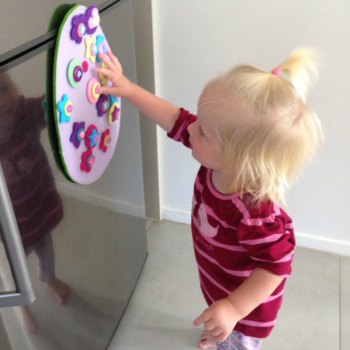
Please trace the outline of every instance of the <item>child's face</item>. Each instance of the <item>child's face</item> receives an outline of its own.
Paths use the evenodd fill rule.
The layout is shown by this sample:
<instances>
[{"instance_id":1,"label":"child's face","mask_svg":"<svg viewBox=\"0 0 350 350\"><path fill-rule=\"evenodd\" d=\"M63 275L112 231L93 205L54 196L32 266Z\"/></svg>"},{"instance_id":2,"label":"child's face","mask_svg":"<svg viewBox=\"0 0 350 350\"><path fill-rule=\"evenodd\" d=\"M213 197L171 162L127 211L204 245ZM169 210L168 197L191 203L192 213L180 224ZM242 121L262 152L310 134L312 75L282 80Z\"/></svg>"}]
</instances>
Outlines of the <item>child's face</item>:
<instances>
[{"instance_id":1,"label":"child's face","mask_svg":"<svg viewBox=\"0 0 350 350\"><path fill-rule=\"evenodd\" d=\"M205 107L201 108L199 105L198 116L197 121L188 126L188 130L190 137L190 141L192 150L192 154L195 159L202 165L209 169L217 171L222 171L222 161L223 151L221 143L215 131L213 121L210 114Z\"/></svg>"}]
</instances>

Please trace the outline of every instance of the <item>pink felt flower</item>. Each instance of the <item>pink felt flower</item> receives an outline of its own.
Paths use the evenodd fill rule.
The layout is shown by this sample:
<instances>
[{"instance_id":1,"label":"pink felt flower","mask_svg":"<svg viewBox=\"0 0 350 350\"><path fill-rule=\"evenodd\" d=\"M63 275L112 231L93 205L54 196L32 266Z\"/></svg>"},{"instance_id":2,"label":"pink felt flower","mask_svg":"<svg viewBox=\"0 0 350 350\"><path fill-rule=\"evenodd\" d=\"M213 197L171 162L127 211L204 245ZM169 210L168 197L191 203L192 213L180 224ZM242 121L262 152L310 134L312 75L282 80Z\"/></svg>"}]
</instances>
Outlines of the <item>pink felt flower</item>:
<instances>
[{"instance_id":1,"label":"pink felt flower","mask_svg":"<svg viewBox=\"0 0 350 350\"><path fill-rule=\"evenodd\" d=\"M111 142L110 130L108 129L102 133L101 140L99 147L103 152L106 152Z\"/></svg>"},{"instance_id":2,"label":"pink felt flower","mask_svg":"<svg viewBox=\"0 0 350 350\"><path fill-rule=\"evenodd\" d=\"M87 151L82 154L81 170L87 172L87 173L91 171L93 165L95 160L95 158L92 153L92 151L93 150L89 149Z\"/></svg>"}]
</instances>

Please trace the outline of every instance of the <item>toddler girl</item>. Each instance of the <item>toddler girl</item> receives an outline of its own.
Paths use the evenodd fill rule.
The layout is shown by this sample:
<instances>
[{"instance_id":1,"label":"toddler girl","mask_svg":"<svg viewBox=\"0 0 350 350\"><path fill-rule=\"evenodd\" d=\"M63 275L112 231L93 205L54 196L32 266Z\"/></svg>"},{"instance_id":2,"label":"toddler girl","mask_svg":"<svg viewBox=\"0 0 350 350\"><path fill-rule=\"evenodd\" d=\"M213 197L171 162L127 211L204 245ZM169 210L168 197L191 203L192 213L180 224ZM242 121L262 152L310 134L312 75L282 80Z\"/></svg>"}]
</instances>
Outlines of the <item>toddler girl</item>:
<instances>
[{"instance_id":1,"label":"toddler girl","mask_svg":"<svg viewBox=\"0 0 350 350\"><path fill-rule=\"evenodd\" d=\"M269 73L247 65L237 66L229 72L210 81L205 87L199 99L197 116L192 114L146 91L124 77L119 60L111 53L101 57L107 68L96 69L110 80L111 86L102 87L101 92L126 98L167 132L168 136L192 149L192 155L201 165L195 182L192 215L192 228L194 249L198 266L202 292L209 306L194 321L195 327L204 323L205 331L198 345L202 349L213 347L220 349L261 349L262 339L268 336L276 323L277 314L281 306L286 279L290 276L295 244L292 220L281 207L290 183L314 153L321 138L321 129L317 116L305 105L305 96L317 72L316 51L309 49L301 49L294 52L281 64Z\"/></svg>"}]
</instances>

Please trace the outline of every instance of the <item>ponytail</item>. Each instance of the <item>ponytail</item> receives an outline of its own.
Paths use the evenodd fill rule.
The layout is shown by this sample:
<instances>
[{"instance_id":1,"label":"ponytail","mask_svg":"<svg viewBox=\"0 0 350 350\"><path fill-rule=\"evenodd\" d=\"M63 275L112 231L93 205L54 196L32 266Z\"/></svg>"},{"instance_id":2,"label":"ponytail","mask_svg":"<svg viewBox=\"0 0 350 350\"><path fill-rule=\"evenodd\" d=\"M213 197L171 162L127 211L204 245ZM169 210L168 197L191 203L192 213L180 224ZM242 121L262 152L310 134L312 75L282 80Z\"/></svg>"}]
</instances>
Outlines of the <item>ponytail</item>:
<instances>
[{"instance_id":1,"label":"ponytail","mask_svg":"<svg viewBox=\"0 0 350 350\"><path fill-rule=\"evenodd\" d=\"M281 73L285 73L289 78L289 80L297 92L301 99L305 102L306 96L314 82L318 76L319 64L320 59L320 55L319 51L313 48L301 48L292 52L288 58L277 67L280 69Z\"/></svg>"}]
</instances>

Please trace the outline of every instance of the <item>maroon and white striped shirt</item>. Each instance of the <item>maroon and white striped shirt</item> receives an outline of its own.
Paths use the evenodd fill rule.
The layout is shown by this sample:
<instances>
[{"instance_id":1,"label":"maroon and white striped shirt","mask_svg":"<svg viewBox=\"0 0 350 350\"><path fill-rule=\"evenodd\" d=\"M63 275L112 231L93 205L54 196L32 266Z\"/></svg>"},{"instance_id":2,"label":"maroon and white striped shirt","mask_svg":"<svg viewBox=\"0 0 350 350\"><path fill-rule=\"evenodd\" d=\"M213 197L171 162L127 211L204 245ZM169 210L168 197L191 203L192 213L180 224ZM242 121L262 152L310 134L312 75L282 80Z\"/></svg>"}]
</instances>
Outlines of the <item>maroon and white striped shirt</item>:
<instances>
[{"instance_id":1,"label":"maroon and white striped shirt","mask_svg":"<svg viewBox=\"0 0 350 350\"><path fill-rule=\"evenodd\" d=\"M295 246L295 240L292 221L282 208L271 202L265 202L257 206L249 206L249 193L241 197L237 194L222 194L213 186L211 170L201 166L195 181L192 214L192 228L194 249L199 271L201 289L208 304L226 297L248 278L255 268L262 268L285 278L268 299L259 306L243 319L238 322L234 329L248 336L264 338L270 334L276 322L277 314L281 306L286 278L291 274L291 267ZM188 125L195 121L197 117L182 109L181 114L169 136L189 147L189 135L187 131Z\"/></svg>"}]
</instances>

